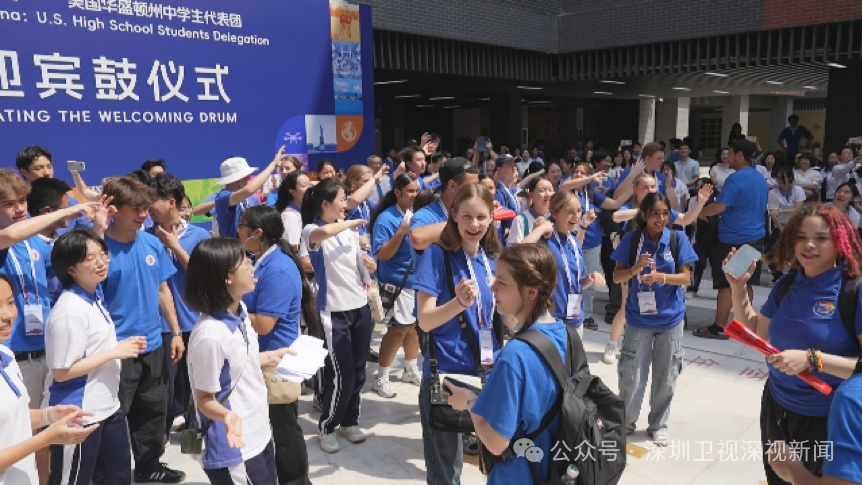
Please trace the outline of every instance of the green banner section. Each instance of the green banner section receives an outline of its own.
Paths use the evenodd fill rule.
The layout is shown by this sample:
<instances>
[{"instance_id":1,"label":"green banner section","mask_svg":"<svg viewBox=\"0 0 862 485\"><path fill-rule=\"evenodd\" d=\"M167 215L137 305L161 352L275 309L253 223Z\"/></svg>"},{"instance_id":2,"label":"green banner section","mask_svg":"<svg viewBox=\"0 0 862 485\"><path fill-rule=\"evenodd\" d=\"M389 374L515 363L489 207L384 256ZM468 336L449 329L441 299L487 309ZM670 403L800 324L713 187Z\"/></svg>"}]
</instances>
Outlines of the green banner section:
<instances>
[{"instance_id":1,"label":"green banner section","mask_svg":"<svg viewBox=\"0 0 862 485\"><path fill-rule=\"evenodd\" d=\"M216 184L217 178L202 179L184 180L183 183L187 195L190 199L193 207L198 205L208 196L221 190L222 186ZM192 216L191 223L211 222L211 218L204 215L200 216Z\"/></svg>"}]
</instances>

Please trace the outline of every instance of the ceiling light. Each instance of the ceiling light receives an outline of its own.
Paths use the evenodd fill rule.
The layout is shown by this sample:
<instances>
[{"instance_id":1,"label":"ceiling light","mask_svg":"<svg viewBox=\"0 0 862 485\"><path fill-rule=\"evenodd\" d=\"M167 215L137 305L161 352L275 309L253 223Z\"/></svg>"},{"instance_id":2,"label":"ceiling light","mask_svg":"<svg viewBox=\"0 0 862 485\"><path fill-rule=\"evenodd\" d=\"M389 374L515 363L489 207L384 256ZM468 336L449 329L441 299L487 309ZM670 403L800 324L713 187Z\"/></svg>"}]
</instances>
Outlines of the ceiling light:
<instances>
[{"instance_id":1,"label":"ceiling light","mask_svg":"<svg viewBox=\"0 0 862 485\"><path fill-rule=\"evenodd\" d=\"M598 82L608 84L623 85L627 83L621 81L607 80L601 80Z\"/></svg>"},{"instance_id":2,"label":"ceiling light","mask_svg":"<svg viewBox=\"0 0 862 485\"><path fill-rule=\"evenodd\" d=\"M654 95L646 94L639 94L639 97L650 98L655 98L655 96Z\"/></svg>"},{"instance_id":3,"label":"ceiling light","mask_svg":"<svg viewBox=\"0 0 862 485\"><path fill-rule=\"evenodd\" d=\"M614 93L601 91L597 91L593 93L595 94L604 95L611 95Z\"/></svg>"},{"instance_id":4,"label":"ceiling light","mask_svg":"<svg viewBox=\"0 0 862 485\"><path fill-rule=\"evenodd\" d=\"M412 95L402 95L394 96L393 100L394 99L398 99L417 98L422 96L419 94L414 94Z\"/></svg>"},{"instance_id":5,"label":"ceiling light","mask_svg":"<svg viewBox=\"0 0 862 485\"><path fill-rule=\"evenodd\" d=\"M544 88L542 87L530 86L518 85L520 86L515 86L520 89L533 90L541 90Z\"/></svg>"},{"instance_id":6,"label":"ceiling light","mask_svg":"<svg viewBox=\"0 0 862 485\"><path fill-rule=\"evenodd\" d=\"M767 80L766 83L776 85L780 85L784 84L783 82L775 81L771 81Z\"/></svg>"},{"instance_id":7,"label":"ceiling light","mask_svg":"<svg viewBox=\"0 0 862 485\"><path fill-rule=\"evenodd\" d=\"M529 101L529 104L549 104L553 102L554 101L548 100L542 100L540 101Z\"/></svg>"},{"instance_id":8,"label":"ceiling light","mask_svg":"<svg viewBox=\"0 0 862 485\"><path fill-rule=\"evenodd\" d=\"M490 101L491 98L490 97L487 97L483 98L477 98L478 101Z\"/></svg>"},{"instance_id":9,"label":"ceiling light","mask_svg":"<svg viewBox=\"0 0 862 485\"><path fill-rule=\"evenodd\" d=\"M828 65L826 66L837 68L846 68L847 66L837 63L831 62L826 64Z\"/></svg>"},{"instance_id":10,"label":"ceiling light","mask_svg":"<svg viewBox=\"0 0 862 485\"><path fill-rule=\"evenodd\" d=\"M720 94L729 94L729 92L727 91L719 90L715 90L712 92Z\"/></svg>"},{"instance_id":11,"label":"ceiling light","mask_svg":"<svg viewBox=\"0 0 862 485\"><path fill-rule=\"evenodd\" d=\"M405 79L401 79L403 80L382 81L380 81L374 82L374 85L383 85L392 84L405 83L409 81Z\"/></svg>"},{"instance_id":12,"label":"ceiling light","mask_svg":"<svg viewBox=\"0 0 862 485\"><path fill-rule=\"evenodd\" d=\"M729 74L714 72L705 72L704 74L712 76L721 77L728 77L729 75Z\"/></svg>"},{"instance_id":13,"label":"ceiling light","mask_svg":"<svg viewBox=\"0 0 862 485\"><path fill-rule=\"evenodd\" d=\"M450 105L448 106L443 106L443 108L450 108L448 109L454 108L458 108L462 106L460 105Z\"/></svg>"},{"instance_id":14,"label":"ceiling light","mask_svg":"<svg viewBox=\"0 0 862 485\"><path fill-rule=\"evenodd\" d=\"M416 105L416 107L423 108L429 107L433 107L435 105L426 104L422 104L420 105Z\"/></svg>"},{"instance_id":15,"label":"ceiling light","mask_svg":"<svg viewBox=\"0 0 862 485\"><path fill-rule=\"evenodd\" d=\"M684 91L688 91L692 90L690 88L682 87L674 87L671 89L676 90Z\"/></svg>"},{"instance_id":16,"label":"ceiling light","mask_svg":"<svg viewBox=\"0 0 862 485\"><path fill-rule=\"evenodd\" d=\"M809 85L805 85L807 86L803 86L803 88L808 89L817 89L817 87L815 86Z\"/></svg>"},{"instance_id":17,"label":"ceiling light","mask_svg":"<svg viewBox=\"0 0 862 485\"><path fill-rule=\"evenodd\" d=\"M439 97L433 97L429 98L428 97L429 101L443 100L451 100L456 98L454 97L446 96L443 96Z\"/></svg>"}]
</instances>

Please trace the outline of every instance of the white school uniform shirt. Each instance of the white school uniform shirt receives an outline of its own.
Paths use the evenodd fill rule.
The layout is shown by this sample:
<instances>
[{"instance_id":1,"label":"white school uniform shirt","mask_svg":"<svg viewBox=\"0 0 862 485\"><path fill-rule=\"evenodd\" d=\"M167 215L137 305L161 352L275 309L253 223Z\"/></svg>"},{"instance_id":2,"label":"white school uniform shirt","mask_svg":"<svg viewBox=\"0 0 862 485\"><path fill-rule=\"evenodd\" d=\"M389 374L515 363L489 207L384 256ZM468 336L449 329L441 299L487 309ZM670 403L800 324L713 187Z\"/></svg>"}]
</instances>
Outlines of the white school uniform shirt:
<instances>
[{"instance_id":1,"label":"white school uniform shirt","mask_svg":"<svg viewBox=\"0 0 862 485\"><path fill-rule=\"evenodd\" d=\"M205 452L202 456L203 469L214 469L235 466L259 455L272 439L267 400L267 391L260 368L258 338L249 321L244 304L240 303L240 316L223 312L213 315L202 314L195 325L189 340L187 359L191 389L215 394L216 399L222 399L233 389L224 406L240 416L242 424L242 438L245 445L242 449L229 448L224 423L214 420L207 431ZM198 400L195 395L195 403L202 430L210 420L200 413Z\"/></svg>"},{"instance_id":2,"label":"white school uniform shirt","mask_svg":"<svg viewBox=\"0 0 862 485\"><path fill-rule=\"evenodd\" d=\"M1 343L0 350L4 377L0 377L0 449L6 449L27 440L33 436L29 411L29 397L19 368L11 350ZM34 454L30 454L5 470L0 470L0 485L39 485L38 477ZM6 377L11 380L11 384L7 382ZM17 389L18 394L13 390L12 386Z\"/></svg>"},{"instance_id":3,"label":"white school uniform shirt","mask_svg":"<svg viewBox=\"0 0 862 485\"><path fill-rule=\"evenodd\" d=\"M766 167L760 164L756 164L755 167L758 172L762 175L767 183L767 188L770 189L776 187L776 182L771 173Z\"/></svg>"},{"instance_id":4,"label":"white school uniform shirt","mask_svg":"<svg viewBox=\"0 0 862 485\"><path fill-rule=\"evenodd\" d=\"M829 172L821 172L821 175L826 179L826 198L832 200L837 189L837 187L844 183L849 182L850 178L850 175L857 165L852 161L846 164L838 163Z\"/></svg>"},{"instance_id":5,"label":"white school uniform shirt","mask_svg":"<svg viewBox=\"0 0 862 485\"><path fill-rule=\"evenodd\" d=\"M733 168L725 167L720 163L710 168L710 177L713 182L714 186L717 190L721 190L727 178L732 174L736 172Z\"/></svg>"},{"instance_id":6,"label":"white school uniform shirt","mask_svg":"<svg viewBox=\"0 0 862 485\"><path fill-rule=\"evenodd\" d=\"M796 202L803 202L807 199L804 190L797 185L793 185L788 197L783 196L778 187L771 189L768 195L767 210L781 210L777 217L778 221L782 224L786 224L795 210Z\"/></svg>"},{"instance_id":7,"label":"white school uniform shirt","mask_svg":"<svg viewBox=\"0 0 862 485\"><path fill-rule=\"evenodd\" d=\"M49 370L42 407L71 404L93 413L90 422L100 422L114 414L120 407L118 396L121 366L120 360L111 360L87 374L62 382L53 381L52 369L68 369L78 360L104 352L117 346L116 330L108 312L97 298L78 286L74 284L71 288L64 290L49 314L45 331L46 363Z\"/></svg>"},{"instance_id":8,"label":"white school uniform shirt","mask_svg":"<svg viewBox=\"0 0 862 485\"><path fill-rule=\"evenodd\" d=\"M357 232L348 229L315 245L310 244L310 233L322 224L321 220L318 224L309 224L304 227L301 240L301 254L309 255L318 287L316 302L318 310L330 312L340 312L358 309L367 304L367 296L359 267L361 254Z\"/></svg>"},{"instance_id":9,"label":"white school uniform shirt","mask_svg":"<svg viewBox=\"0 0 862 485\"><path fill-rule=\"evenodd\" d=\"M284 226L283 238L292 246L299 246L303 227L300 210L291 202L280 215Z\"/></svg>"},{"instance_id":10,"label":"white school uniform shirt","mask_svg":"<svg viewBox=\"0 0 862 485\"><path fill-rule=\"evenodd\" d=\"M821 184L823 179L821 172L812 168L807 169L809 170L803 171L798 169L794 169L794 184L813 184L817 185L816 190L819 190Z\"/></svg>"},{"instance_id":11,"label":"white school uniform shirt","mask_svg":"<svg viewBox=\"0 0 862 485\"><path fill-rule=\"evenodd\" d=\"M534 216L532 208L531 208L520 213L512 222L506 244L508 247L519 243L526 237L524 233L529 234L534 227L536 217ZM549 214L544 214L543 216L546 220L549 218ZM524 219L526 216L526 232L524 225Z\"/></svg>"}]
</instances>

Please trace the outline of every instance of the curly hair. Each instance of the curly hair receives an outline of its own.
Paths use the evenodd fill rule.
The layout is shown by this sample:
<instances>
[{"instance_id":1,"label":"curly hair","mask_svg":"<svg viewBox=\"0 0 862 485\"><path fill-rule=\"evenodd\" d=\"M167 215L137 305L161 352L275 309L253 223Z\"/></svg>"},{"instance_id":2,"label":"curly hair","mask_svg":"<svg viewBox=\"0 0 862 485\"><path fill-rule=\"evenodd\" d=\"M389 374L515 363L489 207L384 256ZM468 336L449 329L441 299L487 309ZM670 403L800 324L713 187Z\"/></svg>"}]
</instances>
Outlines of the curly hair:
<instances>
[{"instance_id":1,"label":"curly hair","mask_svg":"<svg viewBox=\"0 0 862 485\"><path fill-rule=\"evenodd\" d=\"M543 244L531 243L533 244L519 244L503 249L498 259L498 265L505 264L512 276L520 293L525 288L535 288L537 292L535 304L526 322L520 322L522 326L518 333L526 331L543 313L553 310L553 293L556 286L558 274L556 260L549 248ZM525 304L530 305L531 301Z\"/></svg>"},{"instance_id":2,"label":"curly hair","mask_svg":"<svg viewBox=\"0 0 862 485\"><path fill-rule=\"evenodd\" d=\"M800 264L795 254L795 246L798 232L803 221L807 217L820 217L827 223L836 251L836 265L843 266L843 271L846 277L853 278L861 276L859 265L862 260L862 243L856 230L850 222L840 210L833 205L810 204L804 206L794 213L786 224L776 245L766 256L765 260L770 264L799 268Z\"/></svg>"}]
</instances>

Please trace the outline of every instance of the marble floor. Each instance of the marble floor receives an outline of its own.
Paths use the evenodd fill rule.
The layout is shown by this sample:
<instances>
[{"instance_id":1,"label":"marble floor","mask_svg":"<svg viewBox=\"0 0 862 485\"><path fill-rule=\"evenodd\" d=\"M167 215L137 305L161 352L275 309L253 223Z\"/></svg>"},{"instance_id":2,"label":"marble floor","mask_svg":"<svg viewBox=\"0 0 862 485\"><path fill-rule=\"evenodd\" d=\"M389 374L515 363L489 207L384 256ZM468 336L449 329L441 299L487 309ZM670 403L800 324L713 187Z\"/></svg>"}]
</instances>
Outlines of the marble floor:
<instances>
[{"instance_id":1,"label":"marble floor","mask_svg":"<svg viewBox=\"0 0 862 485\"><path fill-rule=\"evenodd\" d=\"M645 431L649 400L646 396L639 423L639 430L629 437L627 469L619 483L623 485L727 485L757 485L765 482L761 461L758 420L761 396L767 369L759 354L733 341L703 340L687 332L683 340L686 365L678 380L669 422L670 447L654 450ZM368 377L363 396L361 425L370 436L364 444L353 445L340 437L341 451L335 454L327 454L320 450L316 433L317 413L312 410L310 395L302 396L300 404L300 419L308 448L311 481L316 485L348 483L352 485L391 483L414 484L426 483L417 400L419 387L397 381L402 365L400 353L392 374L397 397L385 400L370 390L377 365L368 364ZM592 373L598 375L612 390L617 388L616 367L600 362L610 326L601 322L606 294L600 290L596 297L596 319L600 326L599 331L585 331L584 343ZM209 484L199 465L191 456L179 454L178 435L174 435L163 459L167 463L188 473L186 484ZM689 326L694 328L710 324L714 318L715 290L707 289L687 301ZM476 466L465 463L462 484L480 484L486 482ZM768 294L769 288L756 288L755 308L759 308ZM378 345L385 328L378 325L374 346ZM704 280L703 288L711 288L711 282Z\"/></svg>"}]
</instances>

